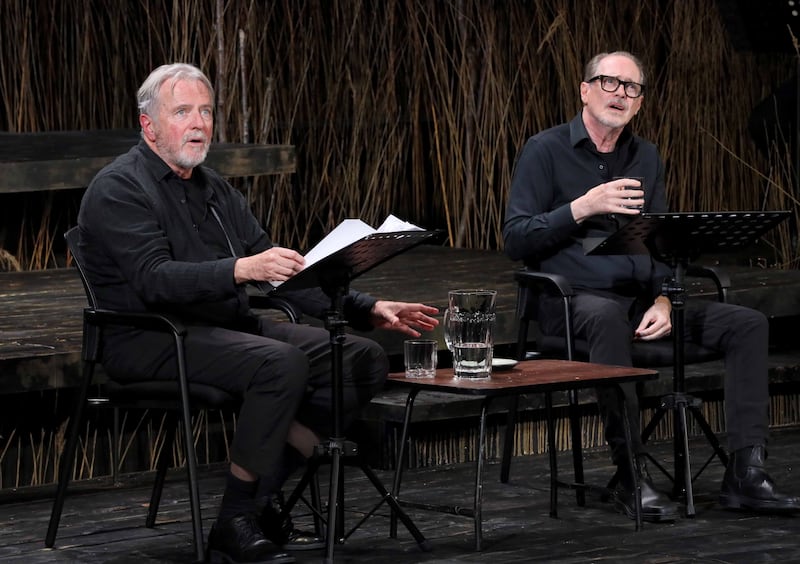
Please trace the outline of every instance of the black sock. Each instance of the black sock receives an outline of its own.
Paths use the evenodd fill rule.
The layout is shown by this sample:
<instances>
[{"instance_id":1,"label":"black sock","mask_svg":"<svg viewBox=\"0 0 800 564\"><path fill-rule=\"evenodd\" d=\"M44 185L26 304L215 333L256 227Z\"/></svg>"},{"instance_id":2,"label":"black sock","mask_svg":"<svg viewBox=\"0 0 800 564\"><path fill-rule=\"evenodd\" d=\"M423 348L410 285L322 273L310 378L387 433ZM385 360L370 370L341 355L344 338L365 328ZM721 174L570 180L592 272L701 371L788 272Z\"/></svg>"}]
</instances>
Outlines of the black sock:
<instances>
[{"instance_id":1,"label":"black sock","mask_svg":"<svg viewBox=\"0 0 800 564\"><path fill-rule=\"evenodd\" d=\"M218 517L218 523L228 520L237 515L244 513L255 513L255 507L254 497L257 489L257 481L246 481L238 478L228 471L226 479L226 485Z\"/></svg>"},{"instance_id":2,"label":"black sock","mask_svg":"<svg viewBox=\"0 0 800 564\"><path fill-rule=\"evenodd\" d=\"M257 499L262 501L267 498L279 492L288 478L306 463L306 459L293 447L287 444L283 449L281 461L278 472L272 476L260 476L256 496Z\"/></svg>"}]
</instances>

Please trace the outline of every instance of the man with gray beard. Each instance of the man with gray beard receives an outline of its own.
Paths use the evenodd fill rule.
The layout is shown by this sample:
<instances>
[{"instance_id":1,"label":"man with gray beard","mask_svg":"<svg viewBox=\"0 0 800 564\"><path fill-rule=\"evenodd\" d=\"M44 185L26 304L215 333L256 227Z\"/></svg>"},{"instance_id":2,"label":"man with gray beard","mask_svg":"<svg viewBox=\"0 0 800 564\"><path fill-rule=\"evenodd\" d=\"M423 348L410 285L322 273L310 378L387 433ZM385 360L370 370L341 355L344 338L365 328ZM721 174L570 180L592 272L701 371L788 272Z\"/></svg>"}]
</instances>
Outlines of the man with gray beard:
<instances>
[{"instance_id":1,"label":"man with gray beard","mask_svg":"<svg viewBox=\"0 0 800 564\"><path fill-rule=\"evenodd\" d=\"M245 198L213 170L203 166L213 132L213 89L205 74L189 64L171 64L155 69L138 90L138 102L142 141L97 174L84 195L78 219L81 255L101 308L167 313L178 317L187 327L185 342L188 378L191 382L211 384L243 399L231 448L231 462L219 515L207 541L211 562L294 562L294 558L282 550L321 549L325 544L312 534L296 530L289 520L280 519L280 489L287 476L308 458L321 437L330 436L332 394L330 336L326 329L270 320L250 310L245 284L285 281L304 269L304 258L296 251L274 245L251 212ZM120 327L107 335L102 360L107 373L115 380L174 379L173 345L169 336ZM343 346L344 416L346 426L384 384L389 364L384 350L372 340L348 334ZM352 290L343 303L348 324L362 330L374 327L397 330L414 337L437 326L436 309L422 304L380 300ZM318 288L283 294L306 314L323 319L331 300Z\"/></svg>"}]
</instances>

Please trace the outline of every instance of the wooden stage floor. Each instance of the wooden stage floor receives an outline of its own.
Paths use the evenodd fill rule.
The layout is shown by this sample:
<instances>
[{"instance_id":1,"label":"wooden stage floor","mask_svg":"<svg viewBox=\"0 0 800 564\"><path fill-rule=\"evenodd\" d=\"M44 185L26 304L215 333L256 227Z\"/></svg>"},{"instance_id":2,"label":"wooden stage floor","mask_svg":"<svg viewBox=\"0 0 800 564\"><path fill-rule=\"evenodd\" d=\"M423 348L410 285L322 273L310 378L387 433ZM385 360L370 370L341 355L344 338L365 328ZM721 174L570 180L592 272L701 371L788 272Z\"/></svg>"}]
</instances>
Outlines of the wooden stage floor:
<instances>
[{"instance_id":1,"label":"wooden stage floor","mask_svg":"<svg viewBox=\"0 0 800 564\"><path fill-rule=\"evenodd\" d=\"M500 484L498 463L488 465L484 495L484 551L476 553L471 519L410 509L409 513L434 548L429 554L420 551L410 535L400 524L398 539L389 539L387 512L385 505L336 550L336 562L359 563L386 562L399 563L524 562L572 563L595 562L636 563L712 563L800 562L800 517L759 516L723 510L714 502L723 468L714 462L696 482L697 517L668 524L646 524L642 532L634 532L633 522L614 512L611 506L590 495L585 508L576 507L572 493L561 489L559 519L548 517L547 460L545 456L516 457L509 485ZM76 493L68 497L55 550L44 549L42 544L52 500L41 495L25 500L4 493L0 511L0 560L5 563L88 562L139 563L172 563L192 560L190 515L182 472L172 475L167 485L157 527L148 530L143 526L149 494L149 481L129 480L124 487ZM403 493L430 501L470 503L473 464L407 471ZM771 473L786 490L800 495L797 470L800 466L800 429L773 432L769 464ZM357 511L368 509L377 499L374 490L357 469L346 468L347 523L350 527L358 520ZM210 526L219 503L224 478L219 468L201 472L205 533ZM587 477L596 483L604 482L611 470L604 450L587 453ZM668 460L672 445L663 442L650 448L659 459ZM298 563L321 562L322 552L296 554ZM296 512L296 525L311 523L301 506ZM559 459L563 472L570 466L567 457ZM388 487L392 475L381 471L380 475ZM693 442L693 452L700 453L703 444ZM656 476L657 483L666 487L666 477Z\"/></svg>"}]
</instances>

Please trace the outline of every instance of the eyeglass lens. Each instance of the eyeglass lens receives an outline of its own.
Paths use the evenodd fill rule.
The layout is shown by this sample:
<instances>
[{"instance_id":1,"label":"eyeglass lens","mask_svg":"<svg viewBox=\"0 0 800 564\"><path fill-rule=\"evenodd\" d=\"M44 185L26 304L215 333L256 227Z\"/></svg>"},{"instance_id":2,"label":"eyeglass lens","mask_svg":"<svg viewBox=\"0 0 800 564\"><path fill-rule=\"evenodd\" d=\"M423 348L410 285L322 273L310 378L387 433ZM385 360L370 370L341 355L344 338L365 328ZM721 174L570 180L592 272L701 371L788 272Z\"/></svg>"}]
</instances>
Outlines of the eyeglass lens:
<instances>
[{"instance_id":1,"label":"eyeglass lens","mask_svg":"<svg viewBox=\"0 0 800 564\"><path fill-rule=\"evenodd\" d=\"M634 82L628 82L622 81L615 77L609 76L600 76L600 81L602 89L608 92L615 92L618 88L620 84L622 84L626 95L632 98L635 98L642 94L642 85Z\"/></svg>"}]
</instances>

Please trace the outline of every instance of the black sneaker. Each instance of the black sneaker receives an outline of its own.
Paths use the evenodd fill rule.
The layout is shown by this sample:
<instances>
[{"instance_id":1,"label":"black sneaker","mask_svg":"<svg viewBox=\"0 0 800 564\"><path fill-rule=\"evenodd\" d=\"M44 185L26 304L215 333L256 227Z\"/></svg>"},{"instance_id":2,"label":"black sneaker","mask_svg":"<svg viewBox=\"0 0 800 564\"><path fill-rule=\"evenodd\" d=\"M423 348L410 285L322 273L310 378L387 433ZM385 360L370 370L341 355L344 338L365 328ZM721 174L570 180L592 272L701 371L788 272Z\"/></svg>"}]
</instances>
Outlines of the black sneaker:
<instances>
[{"instance_id":1,"label":"black sneaker","mask_svg":"<svg viewBox=\"0 0 800 564\"><path fill-rule=\"evenodd\" d=\"M294 557L280 550L277 546L265 538L254 515L250 514L240 514L220 523L215 523L210 532L207 549L207 562L214 564L262 563L281 564L291 564L295 562Z\"/></svg>"}]
</instances>

